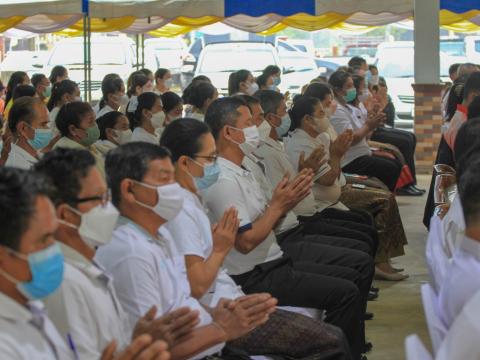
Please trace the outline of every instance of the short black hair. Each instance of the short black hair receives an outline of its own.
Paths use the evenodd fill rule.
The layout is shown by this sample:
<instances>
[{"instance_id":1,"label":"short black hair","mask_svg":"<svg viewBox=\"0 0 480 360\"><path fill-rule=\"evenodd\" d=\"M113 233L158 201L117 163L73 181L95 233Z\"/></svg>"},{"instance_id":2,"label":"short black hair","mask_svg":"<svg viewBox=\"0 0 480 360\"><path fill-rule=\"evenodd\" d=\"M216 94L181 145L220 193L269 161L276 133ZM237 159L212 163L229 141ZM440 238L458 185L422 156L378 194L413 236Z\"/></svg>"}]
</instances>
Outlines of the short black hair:
<instances>
[{"instance_id":1,"label":"short black hair","mask_svg":"<svg viewBox=\"0 0 480 360\"><path fill-rule=\"evenodd\" d=\"M267 75L265 76L270 76L281 73L281 68L275 65L269 65L263 70L262 74Z\"/></svg>"},{"instance_id":2,"label":"short black hair","mask_svg":"<svg viewBox=\"0 0 480 360\"><path fill-rule=\"evenodd\" d=\"M271 113L276 114L282 100L284 100L284 96L280 93L276 91L270 90L258 90L253 96L260 100L260 103L264 112L265 116Z\"/></svg>"},{"instance_id":3,"label":"short black hair","mask_svg":"<svg viewBox=\"0 0 480 360\"><path fill-rule=\"evenodd\" d=\"M185 103L192 105L199 109L201 109L204 105L206 100L213 98L215 94L216 89L211 83L203 81L190 86L184 91L183 98Z\"/></svg>"},{"instance_id":4,"label":"short black hair","mask_svg":"<svg viewBox=\"0 0 480 360\"><path fill-rule=\"evenodd\" d=\"M122 113L117 111L111 111L98 118L96 121L100 131L100 139L103 140L107 140L107 138L106 129L111 128L113 129L116 124L121 116L126 116Z\"/></svg>"},{"instance_id":5,"label":"short black hair","mask_svg":"<svg viewBox=\"0 0 480 360\"><path fill-rule=\"evenodd\" d=\"M469 95L473 92L480 92L480 72L476 70L476 72L471 73L466 80L464 89L463 98L464 100L468 98Z\"/></svg>"},{"instance_id":6,"label":"short black hair","mask_svg":"<svg viewBox=\"0 0 480 360\"><path fill-rule=\"evenodd\" d=\"M374 69L378 70L378 69L377 65L371 64L369 65L368 66L370 71Z\"/></svg>"},{"instance_id":7,"label":"short black hair","mask_svg":"<svg viewBox=\"0 0 480 360\"><path fill-rule=\"evenodd\" d=\"M333 95L331 87L327 84L317 82L309 84L304 94L304 96L317 98L321 101L325 100L326 96L329 95Z\"/></svg>"},{"instance_id":8,"label":"short black hair","mask_svg":"<svg viewBox=\"0 0 480 360\"><path fill-rule=\"evenodd\" d=\"M458 72L459 66L460 68L461 63L455 63L451 65L450 64L449 71L449 75L457 74Z\"/></svg>"},{"instance_id":9,"label":"short black hair","mask_svg":"<svg viewBox=\"0 0 480 360\"><path fill-rule=\"evenodd\" d=\"M329 83L334 90L339 90L343 88L348 79L352 77L352 74L349 73L341 70L335 72L331 75L329 79Z\"/></svg>"},{"instance_id":10,"label":"short black hair","mask_svg":"<svg viewBox=\"0 0 480 360\"><path fill-rule=\"evenodd\" d=\"M463 173L459 180L458 189L463 210L466 225L470 226L479 222L480 218L480 158L476 157L471 157L468 168Z\"/></svg>"},{"instance_id":11,"label":"short black hair","mask_svg":"<svg viewBox=\"0 0 480 360\"><path fill-rule=\"evenodd\" d=\"M143 68L139 70L141 72L147 76L148 77L153 76L153 72L149 69L147 68Z\"/></svg>"},{"instance_id":12,"label":"short black hair","mask_svg":"<svg viewBox=\"0 0 480 360\"><path fill-rule=\"evenodd\" d=\"M183 105L183 101L181 97L175 93L170 91L168 91L161 95L161 98L163 106L165 113L168 113L179 105Z\"/></svg>"},{"instance_id":13,"label":"short black hair","mask_svg":"<svg viewBox=\"0 0 480 360\"><path fill-rule=\"evenodd\" d=\"M209 107L205 115L205 121L209 126L215 139L217 140L219 136L220 132L225 125L235 126L237 119L240 115L238 108L242 106L248 106L244 101L236 97L226 97L215 100Z\"/></svg>"},{"instance_id":14,"label":"short black hair","mask_svg":"<svg viewBox=\"0 0 480 360\"><path fill-rule=\"evenodd\" d=\"M105 163L105 167L107 182L112 194L112 202L117 208L120 204L121 200L121 193L120 188L121 182L125 179L132 179L138 181L142 181L145 175L148 171L150 162L157 159L161 159L170 158L170 151L164 147L144 142L132 142L120 146L107 153Z\"/></svg>"},{"instance_id":15,"label":"short black hair","mask_svg":"<svg viewBox=\"0 0 480 360\"><path fill-rule=\"evenodd\" d=\"M12 99L14 101L19 98L22 97L33 97L36 95L36 91L34 87L30 85L19 85L14 89Z\"/></svg>"},{"instance_id":16,"label":"short black hair","mask_svg":"<svg viewBox=\"0 0 480 360\"><path fill-rule=\"evenodd\" d=\"M318 98L304 95L303 96L299 95L301 96L296 97L293 105L289 112L289 115L291 119L291 126L290 130L294 130L301 127L303 118L307 115L313 115L315 111L315 107L320 101Z\"/></svg>"},{"instance_id":17,"label":"short black hair","mask_svg":"<svg viewBox=\"0 0 480 360\"><path fill-rule=\"evenodd\" d=\"M235 95L234 98L238 98L239 99L246 103L252 113L253 110L252 109L253 105L260 104L260 100L257 98L256 97L244 94L240 94L242 95Z\"/></svg>"},{"instance_id":18,"label":"short black hair","mask_svg":"<svg viewBox=\"0 0 480 360\"><path fill-rule=\"evenodd\" d=\"M365 59L363 57L357 56L353 56L348 62L348 66L352 68L359 67L363 66L362 65L367 63Z\"/></svg>"},{"instance_id":19,"label":"short black hair","mask_svg":"<svg viewBox=\"0 0 480 360\"><path fill-rule=\"evenodd\" d=\"M7 247L16 251L20 249L20 239L24 233L28 230L31 219L36 210L35 203L38 196L48 196L49 190L44 178L35 175L30 171L9 167L0 167L0 224L1 230L0 241L0 245Z\"/></svg>"},{"instance_id":20,"label":"short black hair","mask_svg":"<svg viewBox=\"0 0 480 360\"><path fill-rule=\"evenodd\" d=\"M37 74L32 75L31 80L32 85L36 88L43 80L47 78L44 74L40 73L35 73Z\"/></svg>"},{"instance_id":21,"label":"short black hair","mask_svg":"<svg viewBox=\"0 0 480 360\"><path fill-rule=\"evenodd\" d=\"M48 152L40 161L35 164L33 170L47 179L53 190L49 194L53 203L57 206L63 203L66 203L73 207L77 206L78 195L81 191L81 181L88 175L90 171L96 164L94 156L88 151L79 149L56 148L52 151Z\"/></svg>"},{"instance_id":22,"label":"short black hair","mask_svg":"<svg viewBox=\"0 0 480 360\"><path fill-rule=\"evenodd\" d=\"M194 156L201 151L200 138L204 135L210 133L210 129L207 124L202 121L190 118L182 118L171 123L166 127L161 136L160 145L165 147L170 150L173 162L175 162L182 156L187 156L194 159Z\"/></svg>"},{"instance_id":23,"label":"short black hair","mask_svg":"<svg viewBox=\"0 0 480 360\"><path fill-rule=\"evenodd\" d=\"M156 79L154 80L161 78L159 79L163 79L163 78L170 70L166 68L159 68L155 73L154 78Z\"/></svg>"},{"instance_id":24,"label":"short black hair","mask_svg":"<svg viewBox=\"0 0 480 360\"><path fill-rule=\"evenodd\" d=\"M22 121L26 122L27 124L31 125L33 120L37 114L35 105L43 103L40 99L32 97L22 97L15 100L10 110L9 115L8 124L10 131L15 135L17 131L17 125Z\"/></svg>"},{"instance_id":25,"label":"short black hair","mask_svg":"<svg viewBox=\"0 0 480 360\"><path fill-rule=\"evenodd\" d=\"M261 88L265 86L267 86L268 78L272 75L260 74L256 79L257 85L258 83L259 88Z\"/></svg>"},{"instance_id":26,"label":"short black hair","mask_svg":"<svg viewBox=\"0 0 480 360\"><path fill-rule=\"evenodd\" d=\"M67 103L62 106L59 111L55 121L56 126L62 136L66 137L66 136L70 135L69 128L70 125L73 125L79 129L82 118L88 113L93 111L93 110L89 103L77 101L71 103Z\"/></svg>"}]
</instances>

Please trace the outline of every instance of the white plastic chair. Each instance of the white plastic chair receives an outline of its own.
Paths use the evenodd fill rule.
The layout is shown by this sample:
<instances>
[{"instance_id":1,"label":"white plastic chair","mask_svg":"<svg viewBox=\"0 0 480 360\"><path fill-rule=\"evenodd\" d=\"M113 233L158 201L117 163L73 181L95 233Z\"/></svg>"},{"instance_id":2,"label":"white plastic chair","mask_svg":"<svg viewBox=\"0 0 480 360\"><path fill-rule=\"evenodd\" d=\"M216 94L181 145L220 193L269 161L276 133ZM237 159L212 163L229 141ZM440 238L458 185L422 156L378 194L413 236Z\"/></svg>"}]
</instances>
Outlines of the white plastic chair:
<instances>
[{"instance_id":1,"label":"white plastic chair","mask_svg":"<svg viewBox=\"0 0 480 360\"><path fill-rule=\"evenodd\" d=\"M433 288L430 284L423 284L421 287L421 291L423 306L428 328L432 344L434 354L436 354L447 332L447 330L441 321L438 315L439 314L438 307L438 300Z\"/></svg>"},{"instance_id":2,"label":"white plastic chair","mask_svg":"<svg viewBox=\"0 0 480 360\"><path fill-rule=\"evenodd\" d=\"M413 334L408 336L405 340L405 344L406 360L433 360L432 356L426 348L420 338L415 334Z\"/></svg>"}]
</instances>

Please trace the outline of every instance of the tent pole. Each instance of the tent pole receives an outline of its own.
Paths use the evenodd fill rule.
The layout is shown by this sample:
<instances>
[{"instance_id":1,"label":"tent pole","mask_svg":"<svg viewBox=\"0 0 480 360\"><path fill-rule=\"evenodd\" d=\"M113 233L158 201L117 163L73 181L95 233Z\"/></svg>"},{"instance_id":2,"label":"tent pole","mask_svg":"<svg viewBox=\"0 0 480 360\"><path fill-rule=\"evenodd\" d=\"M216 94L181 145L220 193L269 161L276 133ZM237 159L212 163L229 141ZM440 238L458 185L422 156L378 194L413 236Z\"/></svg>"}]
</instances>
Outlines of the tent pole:
<instances>
[{"instance_id":1,"label":"tent pole","mask_svg":"<svg viewBox=\"0 0 480 360\"><path fill-rule=\"evenodd\" d=\"M137 33L135 37L136 49L136 69L138 72L139 68L139 63L140 65L139 58L139 36Z\"/></svg>"},{"instance_id":2,"label":"tent pole","mask_svg":"<svg viewBox=\"0 0 480 360\"><path fill-rule=\"evenodd\" d=\"M91 76L92 70L91 63L91 18L92 17L88 16L88 27L87 31L88 37L88 102L91 102L92 98L91 87Z\"/></svg>"},{"instance_id":3,"label":"tent pole","mask_svg":"<svg viewBox=\"0 0 480 360\"><path fill-rule=\"evenodd\" d=\"M142 57L142 68L146 67L145 66L145 36L143 32L141 35L141 41Z\"/></svg>"},{"instance_id":4,"label":"tent pole","mask_svg":"<svg viewBox=\"0 0 480 360\"><path fill-rule=\"evenodd\" d=\"M87 19L88 15L84 12L83 21L83 42L84 48L83 46L84 60L84 79L83 83L84 99L86 102L88 98L87 81L88 83L88 72L87 68L88 64L87 53L88 52L87 47Z\"/></svg>"}]
</instances>

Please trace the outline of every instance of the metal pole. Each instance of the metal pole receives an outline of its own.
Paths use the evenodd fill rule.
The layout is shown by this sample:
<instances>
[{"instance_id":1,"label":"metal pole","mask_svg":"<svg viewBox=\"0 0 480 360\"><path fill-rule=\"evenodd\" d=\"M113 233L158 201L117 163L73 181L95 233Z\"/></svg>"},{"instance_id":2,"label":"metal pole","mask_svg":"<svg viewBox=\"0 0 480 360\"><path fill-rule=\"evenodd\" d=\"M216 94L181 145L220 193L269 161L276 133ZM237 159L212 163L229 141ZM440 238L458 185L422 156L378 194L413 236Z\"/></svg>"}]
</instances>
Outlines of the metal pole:
<instances>
[{"instance_id":1,"label":"metal pole","mask_svg":"<svg viewBox=\"0 0 480 360\"><path fill-rule=\"evenodd\" d=\"M139 58L139 36L137 33L135 38L136 48L136 69L138 72L139 68L139 63L140 65Z\"/></svg>"},{"instance_id":2,"label":"metal pole","mask_svg":"<svg viewBox=\"0 0 480 360\"><path fill-rule=\"evenodd\" d=\"M146 67L145 66L145 43L144 45L145 40L145 36L142 32L141 36L141 40L142 54L142 68Z\"/></svg>"},{"instance_id":3,"label":"metal pole","mask_svg":"<svg viewBox=\"0 0 480 360\"><path fill-rule=\"evenodd\" d=\"M91 79L92 81L91 75L92 71L91 60L91 18L92 17L88 16L88 64L88 102L91 102L92 98L91 87Z\"/></svg>"},{"instance_id":4,"label":"metal pole","mask_svg":"<svg viewBox=\"0 0 480 360\"><path fill-rule=\"evenodd\" d=\"M87 38L87 20L88 16L87 13L84 13L83 20L83 43L84 47L83 51L84 55L84 79L83 84L84 98L86 102L88 98L88 95L87 82L88 80L88 72L87 68L88 64L88 58L87 51L88 53Z\"/></svg>"}]
</instances>

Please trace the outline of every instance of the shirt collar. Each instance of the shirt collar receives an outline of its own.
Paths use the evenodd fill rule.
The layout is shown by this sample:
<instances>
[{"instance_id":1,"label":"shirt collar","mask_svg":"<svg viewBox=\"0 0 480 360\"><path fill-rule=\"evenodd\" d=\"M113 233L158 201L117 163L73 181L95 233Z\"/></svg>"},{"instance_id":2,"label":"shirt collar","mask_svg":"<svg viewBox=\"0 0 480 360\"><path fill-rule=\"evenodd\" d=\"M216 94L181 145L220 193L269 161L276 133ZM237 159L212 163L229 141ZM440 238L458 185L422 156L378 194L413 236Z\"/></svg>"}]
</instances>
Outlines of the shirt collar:
<instances>
[{"instance_id":1,"label":"shirt collar","mask_svg":"<svg viewBox=\"0 0 480 360\"><path fill-rule=\"evenodd\" d=\"M73 266L82 272L89 277L94 279L101 278L109 278L106 274L104 268L102 267L94 261L90 261L84 256L76 250L69 246L63 243L59 242L60 247L67 263Z\"/></svg>"},{"instance_id":2,"label":"shirt collar","mask_svg":"<svg viewBox=\"0 0 480 360\"><path fill-rule=\"evenodd\" d=\"M240 176L249 176L251 172L247 170L220 156L217 161L218 161L218 163L221 168L229 170Z\"/></svg>"},{"instance_id":3,"label":"shirt collar","mask_svg":"<svg viewBox=\"0 0 480 360\"><path fill-rule=\"evenodd\" d=\"M21 156L26 160L32 164L37 162L38 160L38 159L31 155L31 154L21 147L15 144L12 144L11 147L11 151Z\"/></svg>"},{"instance_id":4,"label":"shirt collar","mask_svg":"<svg viewBox=\"0 0 480 360\"><path fill-rule=\"evenodd\" d=\"M281 151L283 150L283 146L281 142L277 140L275 140L270 137L269 137L265 139L264 143L269 146L275 149L276 150Z\"/></svg>"},{"instance_id":5,"label":"shirt collar","mask_svg":"<svg viewBox=\"0 0 480 360\"><path fill-rule=\"evenodd\" d=\"M152 243L158 245L162 247L166 244L167 240L160 234L160 227L157 233L157 237L152 237L149 232L140 225L134 222L128 218L120 215L118 224L121 225L127 225L133 228L140 233L141 233L142 236L147 242Z\"/></svg>"},{"instance_id":6,"label":"shirt collar","mask_svg":"<svg viewBox=\"0 0 480 360\"><path fill-rule=\"evenodd\" d=\"M460 247L471 255L475 257L479 262L480 260L480 241L475 240L468 237L469 236L464 236L464 241L461 242Z\"/></svg>"},{"instance_id":7,"label":"shirt collar","mask_svg":"<svg viewBox=\"0 0 480 360\"><path fill-rule=\"evenodd\" d=\"M15 321L28 323L33 319L33 315L32 311L37 312L43 312L43 304L39 301L32 301L28 303L26 307L20 304L14 300L4 293L0 292L0 317L6 319Z\"/></svg>"}]
</instances>

